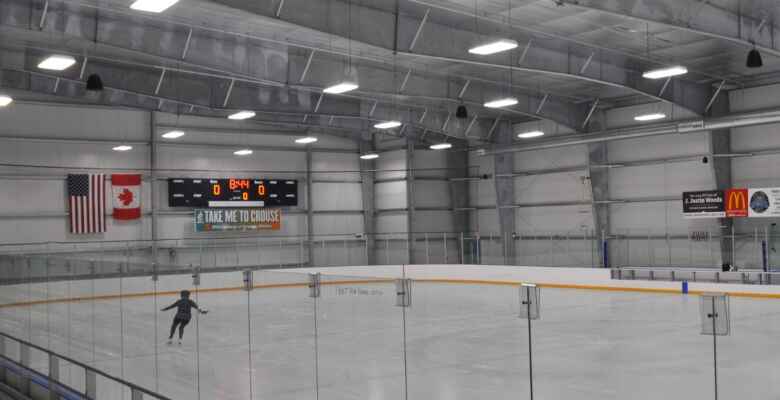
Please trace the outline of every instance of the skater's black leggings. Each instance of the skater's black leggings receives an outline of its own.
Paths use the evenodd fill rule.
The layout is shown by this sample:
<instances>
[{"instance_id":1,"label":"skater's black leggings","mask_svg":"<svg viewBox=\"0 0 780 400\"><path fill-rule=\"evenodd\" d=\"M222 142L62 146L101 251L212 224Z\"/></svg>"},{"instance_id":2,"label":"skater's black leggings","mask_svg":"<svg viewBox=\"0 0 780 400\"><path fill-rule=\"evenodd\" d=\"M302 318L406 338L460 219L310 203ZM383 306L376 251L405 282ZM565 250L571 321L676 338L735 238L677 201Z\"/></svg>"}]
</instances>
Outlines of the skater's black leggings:
<instances>
[{"instance_id":1,"label":"skater's black leggings","mask_svg":"<svg viewBox=\"0 0 780 400\"><path fill-rule=\"evenodd\" d=\"M188 319L178 318L174 318L170 330L169 339L172 339L174 335L177 325L179 328L179 339L182 339L183 335L183 333L185 326L191 321Z\"/></svg>"}]
</instances>

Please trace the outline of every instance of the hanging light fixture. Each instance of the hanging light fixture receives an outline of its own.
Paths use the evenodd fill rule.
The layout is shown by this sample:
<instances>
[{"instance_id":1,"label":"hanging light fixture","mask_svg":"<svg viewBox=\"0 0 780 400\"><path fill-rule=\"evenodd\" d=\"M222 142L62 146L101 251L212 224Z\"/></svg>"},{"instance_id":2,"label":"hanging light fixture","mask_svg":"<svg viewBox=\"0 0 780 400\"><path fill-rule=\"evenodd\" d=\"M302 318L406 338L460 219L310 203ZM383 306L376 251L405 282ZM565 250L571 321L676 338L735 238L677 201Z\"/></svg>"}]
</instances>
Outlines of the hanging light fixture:
<instances>
[{"instance_id":1,"label":"hanging light fixture","mask_svg":"<svg viewBox=\"0 0 780 400\"><path fill-rule=\"evenodd\" d=\"M468 117L468 112L466 107L462 104L461 104L457 107L456 114L456 118L461 119L467 119Z\"/></svg>"},{"instance_id":2,"label":"hanging light fixture","mask_svg":"<svg viewBox=\"0 0 780 400\"><path fill-rule=\"evenodd\" d=\"M86 91L103 91L104 87L102 80L98 74L92 74L88 76L86 83Z\"/></svg>"},{"instance_id":3,"label":"hanging light fixture","mask_svg":"<svg viewBox=\"0 0 780 400\"><path fill-rule=\"evenodd\" d=\"M748 53L746 63L746 68L759 68L763 66L762 58L760 53L754 46Z\"/></svg>"},{"instance_id":4,"label":"hanging light fixture","mask_svg":"<svg viewBox=\"0 0 780 400\"><path fill-rule=\"evenodd\" d=\"M375 153L368 153L360 156L360 159L366 160L370 160L379 158L379 154Z\"/></svg>"}]
</instances>

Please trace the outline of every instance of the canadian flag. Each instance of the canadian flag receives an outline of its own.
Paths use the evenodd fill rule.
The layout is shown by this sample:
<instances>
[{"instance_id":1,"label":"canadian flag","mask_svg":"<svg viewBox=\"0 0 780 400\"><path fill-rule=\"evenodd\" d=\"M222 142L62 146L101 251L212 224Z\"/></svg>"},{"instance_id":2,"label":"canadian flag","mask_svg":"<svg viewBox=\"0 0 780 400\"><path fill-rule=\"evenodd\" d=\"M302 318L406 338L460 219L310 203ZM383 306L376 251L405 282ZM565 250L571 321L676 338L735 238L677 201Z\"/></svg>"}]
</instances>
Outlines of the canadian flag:
<instances>
[{"instance_id":1,"label":"canadian flag","mask_svg":"<svg viewBox=\"0 0 780 400\"><path fill-rule=\"evenodd\" d=\"M112 188L113 210L113 218L120 220L131 220L141 218L141 174L114 174L111 176Z\"/></svg>"}]
</instances>

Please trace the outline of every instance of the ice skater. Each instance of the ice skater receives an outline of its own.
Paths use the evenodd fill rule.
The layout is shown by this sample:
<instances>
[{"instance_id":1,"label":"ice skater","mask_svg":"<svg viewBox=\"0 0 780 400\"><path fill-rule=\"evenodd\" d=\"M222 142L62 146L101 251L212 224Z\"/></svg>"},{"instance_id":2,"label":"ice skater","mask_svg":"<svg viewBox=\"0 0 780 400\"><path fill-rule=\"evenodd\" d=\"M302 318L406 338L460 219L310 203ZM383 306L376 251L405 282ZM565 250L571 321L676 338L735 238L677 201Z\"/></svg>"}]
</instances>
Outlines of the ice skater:
<instances>
[{"instance_id":1,"label":"ice skater","mask_svg":"<svg viewBox=\"0 0 780 400\"><path fill-rule=\"evenodd\" d=\"M175 331L178 326L179 334L178 344L181 345L185 326L191 321L191 309L194 308L202 314L208 313L208 310L199 308L197 304L194 301L190 300L190 291L186 290L182 290L180 293L181 298L171 305L161 310L162 311L166 311L176 307L177 311L172 322L169 335L168 344L172 344Z\"/></svg>"}]
</instances>

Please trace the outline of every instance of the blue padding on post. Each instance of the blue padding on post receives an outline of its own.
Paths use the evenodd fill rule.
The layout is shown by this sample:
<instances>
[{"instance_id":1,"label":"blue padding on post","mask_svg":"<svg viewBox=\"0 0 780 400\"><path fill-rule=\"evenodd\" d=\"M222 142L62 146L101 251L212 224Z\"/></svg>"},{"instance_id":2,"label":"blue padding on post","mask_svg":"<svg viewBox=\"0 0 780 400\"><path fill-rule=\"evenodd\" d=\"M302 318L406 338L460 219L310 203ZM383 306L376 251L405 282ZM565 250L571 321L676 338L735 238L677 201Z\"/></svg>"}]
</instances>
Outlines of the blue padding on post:
<instances>
[{"instance_id":1,"label":"blue padding on post","mask_svg":"<svg viewBox=\"0 0 780 400\"><path fill-rule=\"evenodd\" d=\"M687 281L683 281L682 284L682 293L684 294L688 294L689 292L688 283Z\"/></svg>"},{"instance_id":2,"label":"blue padding on post","mask_svg":"<svg viewBox=\"0 0 780 400\"><path fill-rule=\"evenodd\" d=\"M603 260L604 268L609 268L608 246L608 241L604 239L603 244Z\"/></svg>"},{"instance_id":3,"label":"blue padding on post","mask_svg":"<svg viewBox=\"0 0 780 400\"><path fill-rule=\"evenodd\" d=\"M46 376L36 371L23 367L16 363L4 357L0 357L0 365L4 368L22 377L29 378L30 382L48 390L49 386L49 378ZM64 400L88 400L85 395L82 394L55 381L54 386L55 392Z\"/></svg>"}]
</instances>

